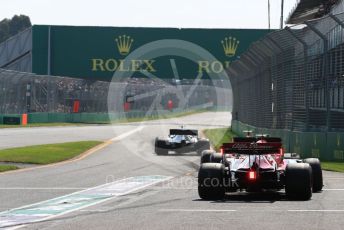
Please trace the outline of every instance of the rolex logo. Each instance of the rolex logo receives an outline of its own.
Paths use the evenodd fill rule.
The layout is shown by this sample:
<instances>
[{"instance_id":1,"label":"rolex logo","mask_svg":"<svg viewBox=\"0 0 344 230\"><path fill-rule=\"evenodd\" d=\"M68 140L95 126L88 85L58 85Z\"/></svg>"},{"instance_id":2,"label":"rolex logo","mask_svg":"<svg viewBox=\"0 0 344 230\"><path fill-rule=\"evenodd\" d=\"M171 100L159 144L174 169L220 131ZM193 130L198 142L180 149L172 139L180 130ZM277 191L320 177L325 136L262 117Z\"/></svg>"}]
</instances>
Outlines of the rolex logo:
<instances>
[{"instance_id":1,"label":"rolex logo","mask_svg":"<svg viewBox=\"0 0 344 230\"><path fill-rule=\"evenodd\" d=\"M225 39L221 41L224 51L225 55L229 57L233 57L235 55L240 42L235 38L231 37L225 37Z\"/></svg>"},{"instance_id":2,"label":"rolex logo","mask_svg":"<svg viewBox=\"0 0 344 230\"><path fill-rule=\"evenodd\" d=\"M118 50L121 55L127 55L130 51L132 44L134 40L130 36L124 35L122 35L115 39L115 42L116 40Z\"/></svg>"}]
</instances>

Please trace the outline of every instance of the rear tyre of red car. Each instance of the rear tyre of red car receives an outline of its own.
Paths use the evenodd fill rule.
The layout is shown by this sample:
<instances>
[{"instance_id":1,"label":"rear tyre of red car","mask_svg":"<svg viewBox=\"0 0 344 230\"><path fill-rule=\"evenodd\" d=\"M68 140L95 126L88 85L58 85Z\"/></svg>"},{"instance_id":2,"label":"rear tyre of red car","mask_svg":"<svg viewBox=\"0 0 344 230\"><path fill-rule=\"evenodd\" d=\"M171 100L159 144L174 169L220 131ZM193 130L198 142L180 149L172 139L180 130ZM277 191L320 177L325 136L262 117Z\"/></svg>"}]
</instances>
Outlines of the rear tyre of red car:
<instances>
[{"instance_id":1,"label":"rear tyre of red car","mask_svg":"<svg viewBox=\"0 0 344 230\"><path fill-rule=\"evenodd\" d=\"M312 170L311 166L307 163L295 163L291 164L288 164L286 170L286 174L285 189L288 199L297 200L309 200L312 196Z\"/></svg>"},{"instance_id":2,"label":"rear tyre of red car","mask_svg":"<svg viewBox=\"0 0 344 230\"><path fill-rule=\"evenodd\" d=\"M203 163L205 164L201 164L201 166L199 170L198 179L198 191L200 198L204 199L205 200L221 200L223 199L225 195L224 178L224 166L223 164L215 163Z\"/></svg>"},{"instance_id":3,"label":"rear tyre of red car","mask_svg":"<svg viewBox=\"0 0 344 230\"><path fill-rule=\"evenodd\" d=\"M308 163L311 167L312 169L313 187L313 192L318 192L322 190L323 186L323 179L322 170L320 162L318 158L308 158L304 160L304 163Z\"/></svg>"}]
</instances>

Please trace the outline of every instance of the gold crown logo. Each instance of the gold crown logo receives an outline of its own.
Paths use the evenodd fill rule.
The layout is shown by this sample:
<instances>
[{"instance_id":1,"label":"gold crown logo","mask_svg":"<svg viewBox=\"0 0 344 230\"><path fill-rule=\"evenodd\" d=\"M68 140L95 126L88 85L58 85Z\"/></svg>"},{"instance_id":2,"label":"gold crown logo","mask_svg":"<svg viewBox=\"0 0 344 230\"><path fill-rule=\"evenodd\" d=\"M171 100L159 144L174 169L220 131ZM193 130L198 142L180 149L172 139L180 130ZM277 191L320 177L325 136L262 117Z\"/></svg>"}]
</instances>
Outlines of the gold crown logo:
<instances>
[{"instance_id":1,"label":"gold crown logo","mask_svg":"<svg viewBox=\"0 0 344 230\"><path fill-rule=\"evenodd\" d=\"M224 51L226 56L231 57L233 57L235 55L240 42L235 38L229 37L225 37L225 39L221 41Z\"/></svg>"},{"instance_id":2,"label":"gold crown logo","mask_svg":"<svg viewBox=\"0 0 344 230\"><path fill-rule=\"evenodd\" d=\"M115 39L119 52L122 55L127 55L130 51L132 44L134 40L130 36L124 35L122 35Z\"/></svg>"}]
</instances>

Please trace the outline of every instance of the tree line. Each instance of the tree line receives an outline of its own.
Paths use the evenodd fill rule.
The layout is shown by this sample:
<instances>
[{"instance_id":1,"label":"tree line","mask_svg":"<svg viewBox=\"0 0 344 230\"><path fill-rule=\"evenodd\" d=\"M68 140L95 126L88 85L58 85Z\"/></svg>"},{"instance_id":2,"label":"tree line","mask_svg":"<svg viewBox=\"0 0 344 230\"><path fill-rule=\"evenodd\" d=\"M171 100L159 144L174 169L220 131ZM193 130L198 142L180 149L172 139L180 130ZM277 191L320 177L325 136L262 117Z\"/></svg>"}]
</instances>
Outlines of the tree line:
<instances>
[{"instance_id":1,"label":"tree line","mask_svg":"<svg viewBox=\"0 0 344 230\"><path fill-rule=\"evenodd\" d=\"M7 19L7 18L0 21L0 43L4 41L22 31L26 29L27 28L31 27L31 22L29 17L24 15L16 15L11 18L12 19Z\"/></svg>"}]
</instances>

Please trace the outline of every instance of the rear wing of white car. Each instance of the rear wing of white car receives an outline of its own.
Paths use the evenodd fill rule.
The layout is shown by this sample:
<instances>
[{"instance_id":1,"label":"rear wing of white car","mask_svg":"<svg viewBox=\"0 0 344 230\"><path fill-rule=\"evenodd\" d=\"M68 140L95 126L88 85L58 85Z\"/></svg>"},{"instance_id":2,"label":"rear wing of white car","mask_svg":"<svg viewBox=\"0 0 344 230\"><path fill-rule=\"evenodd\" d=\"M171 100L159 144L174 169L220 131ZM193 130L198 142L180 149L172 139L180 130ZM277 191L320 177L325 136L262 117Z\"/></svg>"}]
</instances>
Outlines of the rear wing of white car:
<instances>
[{"instance_id":1,"label":"rear wing of white car","mask_svg":"<svg viewBox=\"0 0 344 230\"><path fill-rule=\"evenodd\" d=\"M181 129L170 129L170 135L185 135L198 136L198 130Z\"/></svg>"}]
</instances>

